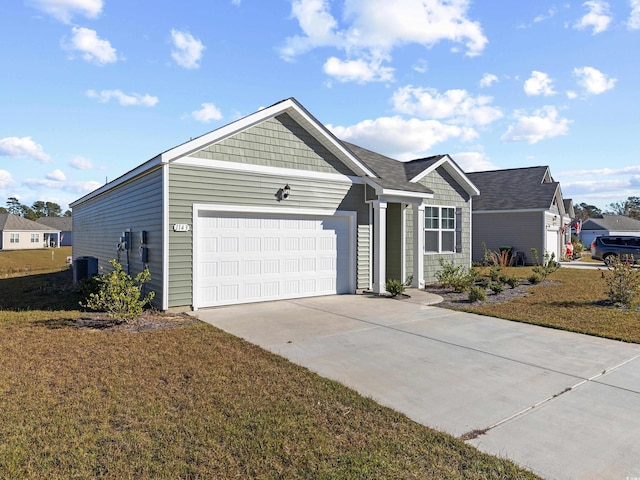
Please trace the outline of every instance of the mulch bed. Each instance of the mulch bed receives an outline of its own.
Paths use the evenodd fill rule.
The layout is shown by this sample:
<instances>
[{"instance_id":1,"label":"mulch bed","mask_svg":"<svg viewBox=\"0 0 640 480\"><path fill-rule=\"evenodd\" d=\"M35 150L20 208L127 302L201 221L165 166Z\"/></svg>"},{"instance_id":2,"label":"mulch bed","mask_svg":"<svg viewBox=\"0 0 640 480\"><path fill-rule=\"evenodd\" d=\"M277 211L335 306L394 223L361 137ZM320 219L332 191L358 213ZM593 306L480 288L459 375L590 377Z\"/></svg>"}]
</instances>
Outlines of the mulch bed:
<instances>
[{"instance_id":1,"label":"mulch bed","mask_svg":"<svg viewBox=\"0 0 640 480\"><path fill-rule=\"evenodd\" d=\"M444 287L438 284L429 284L425 286L425 291L431 293L441 296L444 301L436 305L440 307L456 309L457 308L463 308L471 305L478 306L490 304L498 304L508 302L520 297L524 297L531 294L530 290L534 285L526 280L521 280L520 285L514 288L506 286L503 292L495 295L491 290L487 289L487 295L486 300L471 303L468 298L469 292L456 292L449 288ZM534 286L541 286L557 284L558 282L548 280L544 280Z\"/></svg>"},{"instance_id":2,"label":"mulch bed","mask_svg":"<svg viewBox=\"0 0 640 480\"><path fill-rule=\"evenodd\" d=\"M185 313L167 313L151 310L143 312L134 322L126 323L119 320L107 317L104 313L98 312L85 312L75 322L75 327L88 329L136 332L182 327L199 322L196 318Z\"/></svg>"}]
</instances>

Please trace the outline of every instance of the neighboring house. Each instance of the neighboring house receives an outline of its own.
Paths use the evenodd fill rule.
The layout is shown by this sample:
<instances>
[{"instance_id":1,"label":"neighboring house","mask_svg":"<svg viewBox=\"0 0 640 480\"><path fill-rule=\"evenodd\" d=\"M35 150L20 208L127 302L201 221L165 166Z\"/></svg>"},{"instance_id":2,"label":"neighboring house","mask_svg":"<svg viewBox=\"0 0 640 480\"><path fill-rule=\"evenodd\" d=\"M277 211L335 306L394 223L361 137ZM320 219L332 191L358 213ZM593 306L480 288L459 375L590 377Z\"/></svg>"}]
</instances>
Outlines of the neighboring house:
<instances>
[{"instance_id":1,"label":"neighboring house","mask_svg":"<svg viewBox=\"0 0 640 480\"><path fill-rule=\"evenodd\" d=\"M554 181L547 166L530 167L468 173L467 177L480 189L481 195L473 201L473 233L472 237L473 261L481 262L484 258L484 244L489 251L497 251L504 246L511 247L527 265L535 262L531 249L536 248L539 260L543 260L545 253L554 254L556 259L560 259L566 243L570 238L570 224L572 217L567 214L559 182Z\"/></svg>"},{"instance_id":2,"label":"neighboring house","mask_svg":"<svg viewBox=\"0 0 640 480\"><path fill-rule=\"evenodd\" d=\"M589 248L594 239L598 236L605 235L618 235L616 236L629 235L640 236L640 221L627 216L617 215L603 214L601 218L590 218L583 221L581 230L579 236L586 248Z\"/></svg>"},{"instance_id":3,"label":"neighboring house","mask_svg":"<svg viewBox=\"0 0 640 480\"><path fill-rule=\"evenodd\" d=\"M110 258L117 258L132 275L148 266L151 273L150 289L156 291L155 303L163 309L201 308L221 305L371 290L381 293L387 279L411 280L413 287L435 280L440 258L470 267L471 258L471 198L480 192L447 154L403 163L339 140L294 99L287 99L158 155L130 172L72 203L74 223L74 256L95 257L104 268Z\"/></svg>"},{"instance_id":4,"label":"neighboring house","mask_svg":"<svg viewBox=\"0 0 640 480\"><path fill-rule=\"evenodd\" d=\"M46 226L13 214L5 213L0 215L0 250L38 249L59 246L60 230Z\"/></svg>"},{"instance_id":5,"label":"neighboring house","mask_svg":"<svg viewBox=\"0 0 640 480\"><path fill-rule=\"evenodd\" d=\"M72 246L73 242L72 221L72 217L42 217L36 220L36 222L61 231L60 240L59 246Z\"/></svg>"}]
</instances>

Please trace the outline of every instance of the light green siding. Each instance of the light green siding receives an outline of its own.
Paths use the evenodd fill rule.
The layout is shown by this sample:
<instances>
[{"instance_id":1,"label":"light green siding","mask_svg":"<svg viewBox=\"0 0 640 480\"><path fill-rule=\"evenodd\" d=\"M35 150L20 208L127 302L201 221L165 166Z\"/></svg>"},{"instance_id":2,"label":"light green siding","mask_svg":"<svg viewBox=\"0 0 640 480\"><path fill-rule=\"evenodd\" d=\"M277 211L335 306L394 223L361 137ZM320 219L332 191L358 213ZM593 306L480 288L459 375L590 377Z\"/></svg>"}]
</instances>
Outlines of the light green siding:
<instances>
[{"instance_id":1,"label":"light green siding","mask_svg":"<svg viewBox=\"0 0 640 480\"><path fill-rule=\"evenodd\" d=\"M470 266L471 250L471 197L442 166L433 172L419 182L434 191L434 198L425 200L425 206L442 206L458 208L462 209L461 214L462 228L461 235L462 251L458 253L424 254L424 279L426 283L431 283L436 281L435 273L440 269L439 259L443 258L447 262L453 261L455 265ZM406 211L406 258L407 276L413 275L413 215L412 208L408 207Z\"/></svg>"},{"instance_id":2,"label":"light green siding","mask_svg":"<svg viewBox=\"0 0 640 480\"><path fill-rule=\"evenodd\" d=\"M73 207L73 257L90 256L98 258L100 268L110 268L108 261L112 259L118 259L127 271L127 251L117 252L116 247L124 230L132 229L132 245L128 252L130 274L135 275L144 269L139 257L140 231L147 231L147 243L149 254L149 266L151 277L148 287L157 293L153 304L162 305L163 293L162 289L163 261L162 200L162 170L158 168L80 204Z\"/></svg>"},{"instance_id":3,"label":"light green siding","mask_svg":"<svg viewBox=\"0 0 640 480\"><path fill-rule=\"evenodd\" d=\"M355 174L287 114L281 114L220 142L210 146L191 155L192 157L223 161L265 166L298 169L327 173L337 173L347 175Z\"/></svg>"},{"instance_id":4,"label":"light green siding","mask_svg":"<svg viewBox=\"0 0 640 480\"><path fill-rule=\"evenodd\" d=\"M169 225L185 223L191 225L193 221L193 204L231 205L244 207L250 212L252 206L272 208L276 213L278 209L303 209L326 210L328 214L336 210L357 211L357 288L365 288L370 280L363 274L369 270L368 233L368 206L363 202L365 186L320 179L303 179L278 175L272 175L172 164L169 167ZM192 304L193 238L192 229L188 232L169 232L170 247L169 264L169 307ZM285 183L291 186L291 196L284 201L278 202L275 194Z\"/></svg>"}]
</instances>

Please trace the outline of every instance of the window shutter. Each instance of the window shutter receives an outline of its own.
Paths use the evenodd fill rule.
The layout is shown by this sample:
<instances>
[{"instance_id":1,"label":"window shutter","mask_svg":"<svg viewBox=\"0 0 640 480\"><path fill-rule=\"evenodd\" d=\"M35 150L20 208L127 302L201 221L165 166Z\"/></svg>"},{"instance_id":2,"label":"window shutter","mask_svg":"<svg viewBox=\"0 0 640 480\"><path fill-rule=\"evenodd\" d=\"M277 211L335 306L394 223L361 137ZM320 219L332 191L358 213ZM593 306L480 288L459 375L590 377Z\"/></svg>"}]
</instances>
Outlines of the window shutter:
<instances>
[{"instance_id":1,"label":"window shutter","mask_svg":"<svg viewBox=\"0 0 640 480\"><path fill-rule=\"evenodd\" d=\"M455 213L455 227L456 231L455 238L455 249L456 253L462 253L463 249L462 234L462 208L457 207Z\"/></svg>"}]
</instances>

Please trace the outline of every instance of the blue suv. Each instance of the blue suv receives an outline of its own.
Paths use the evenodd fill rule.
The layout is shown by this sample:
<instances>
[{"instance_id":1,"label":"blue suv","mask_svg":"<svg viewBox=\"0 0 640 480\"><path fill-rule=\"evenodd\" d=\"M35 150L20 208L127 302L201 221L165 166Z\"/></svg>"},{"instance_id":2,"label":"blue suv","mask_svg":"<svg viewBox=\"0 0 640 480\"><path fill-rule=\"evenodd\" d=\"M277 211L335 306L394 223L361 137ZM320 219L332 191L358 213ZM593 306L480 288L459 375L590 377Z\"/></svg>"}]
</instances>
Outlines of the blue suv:
<instances>
[{"instance_id":1,"label":"blue suv","mask_svg":"<svg viewBox=\"0 0 640 480\"><path fill-rule=\"evenodd\" d=\"M624 262L628 261L634 263L640 263L640 237L636 236L597 236L591 245L591 255L593 259L603 261L608 265L617 258Z\"/></svg>"}]
</instances>

